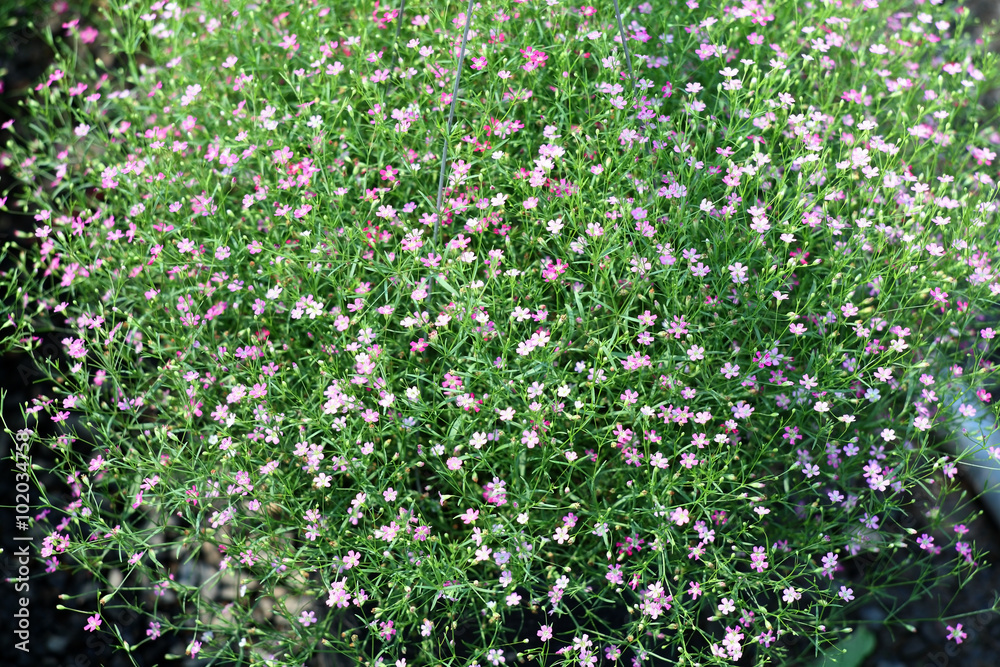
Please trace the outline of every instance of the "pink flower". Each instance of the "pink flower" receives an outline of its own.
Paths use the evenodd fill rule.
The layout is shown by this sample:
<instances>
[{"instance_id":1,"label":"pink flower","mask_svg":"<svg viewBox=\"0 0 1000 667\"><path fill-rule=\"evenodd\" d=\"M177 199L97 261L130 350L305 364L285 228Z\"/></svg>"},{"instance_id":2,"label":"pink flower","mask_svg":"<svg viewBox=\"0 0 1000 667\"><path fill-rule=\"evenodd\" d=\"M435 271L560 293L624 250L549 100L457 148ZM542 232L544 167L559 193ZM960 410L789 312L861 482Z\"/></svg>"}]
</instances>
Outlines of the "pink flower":
<instances>
[{"instance_id":1,"label":"pink flower","mask_svg":"<svg viewBox=\"0 0 1000 667\"><path fill-rule=\"evenodd\" d=\"M529 72L540 67L544 67L548 56L541 51L534 50L530 45L527 49L520 50L520 53L529 61L521 67L524 71Z\"/></svg>"},{"instance_id":2,"label":"pink flower","mask_svg":"<svg viewBox=\"0 0 1000 667\"><path fill-rule=\"evenodd\" d=\"M967 638L967 633L962 632L962 624L958 624L955 627L949 626L946 628L950 631L946 638L949 640L954 640L957 644L961 644L964 639Z\"/></svg>"},{"instance_id":3,"label":"pink flower","mask_svg":"<svg viewBox=\"0 0 1000 667\"><path fill-rule=\"evenodd\" d=\"M99 35L99 31L93 27L89 26L84 28L80 31L79 35L81 42L88 44L92 43L96 40Z\"/></svg>"},{"instance_id":4,"label":"pink flower","mask_svg":"<svg viewBox=\"0 0 1000 667\"><path fill-rule=\"evenodd\" d=\"M278 150L273 151L273 163L280 164L285 164L292 158L293 154L291 150L286 146Z\"/></svg>"},{"instance_id":5,"label":"pink flower","mask_svg":"<svg viewBox=\"0 0 1000 667\"><path fill-rule=\"evenodd\" d=\"M349 550L347 556L342 558L342 563L345 569L349 569L360 564L360 554L359 554L352 550Z\"/></svg>"},{"instance_id":6,"label":"pink flower","mask_svg":"<svg viewBox=\"0 0 1000 667\"><path fill-rule=\"evenodd\" d=\"M748 280L746 274L748 267L744 266L739 261L734 264L727 267L731 273L732 281L737 284L745 284Z\"/></svg>"},{"instance_id":7,"label":"pink flower","mask_svg":"<svg viewBox=\"0 0 1000 667\"><path fill-rule=\"evenodd\" d=\"M670 513L670 518L676 525L681 526L689 522L689 511L684 508L676 508Z\"/></svg>"},{"instance_id":8,"label":"pink flower","mask_svg":"<svg viewBox=\"0 0 1000 667\"><path fill-rule=\"evenodd\" d=\"M102 623L101 617L97 613L95 615L88 617L88 621L84 629L89 632L93 632L99 629ZM961 628L961 625L958 626Z\"/></svg>"},{"instance_id":9,"label":"pink flower","mask_svg":"<svg viewBox=\"0 0 1000 667\"><path fill-rule=\"evenodd\" d=\"M537 636L544 642L552 638L553 634L552 631L552 627L548 625L542 625L537 632Z\"/></svg>"}]
</instances>

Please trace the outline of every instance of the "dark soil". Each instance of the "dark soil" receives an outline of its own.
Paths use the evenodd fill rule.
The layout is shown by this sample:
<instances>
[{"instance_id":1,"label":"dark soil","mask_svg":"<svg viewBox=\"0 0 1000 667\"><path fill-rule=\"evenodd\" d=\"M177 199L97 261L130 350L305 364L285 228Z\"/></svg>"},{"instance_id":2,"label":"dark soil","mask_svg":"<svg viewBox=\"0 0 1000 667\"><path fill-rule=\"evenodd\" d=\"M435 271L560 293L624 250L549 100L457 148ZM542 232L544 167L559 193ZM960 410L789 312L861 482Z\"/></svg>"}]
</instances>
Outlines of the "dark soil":
<instances>
[{"instance_id":1,"label":"dark soil","mask_svg":"<svg viewBox=\"0 0 1000 667\"><path fill-rule=\"evenodd\" d=\"M1000 661L1000 614L989 612L975 613L993 606L1000 591L1000 566L994 561L1000 553L1000 532L978 502L973 502L957 515L983 513L979 518L963 520L970 531L963 538L988 555L969 584L956 593L957 582L952 579L944 579L931 591L918 597L897 612L898 618L911 624L916 630L911 633L899 625L885 625L886 613L882 608L871 606L861 609L858 615L877 636L876 650L863 664L868 667L996 667ZM918 534L924 532L928 521L922 512L930 506L918 504L907 517ZM961 645L946 639L948 632L945 626L961 623L968 636ZM901 588L892 592L895 604L903 604L913 596L913 590ZM948 515L960 501L959 493L948 496L942 511ZM954 551L944 550L935 560L942 563L954 556ZM960 616L966 614L970 616L943 622L932 620L942 616Z\"/></svg>"}]
</instances>

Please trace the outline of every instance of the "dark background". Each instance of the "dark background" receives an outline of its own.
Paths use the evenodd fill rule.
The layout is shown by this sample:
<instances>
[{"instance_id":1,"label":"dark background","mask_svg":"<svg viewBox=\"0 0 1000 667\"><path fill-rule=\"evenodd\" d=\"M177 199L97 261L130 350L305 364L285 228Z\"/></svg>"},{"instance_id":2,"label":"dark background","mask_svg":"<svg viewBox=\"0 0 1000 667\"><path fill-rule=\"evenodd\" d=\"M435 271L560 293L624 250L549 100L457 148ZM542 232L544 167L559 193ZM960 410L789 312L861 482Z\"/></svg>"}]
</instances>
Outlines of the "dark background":
<instances>
[{"instance_id":1,"label":"dark background","mask_svg":"<svg viewBox=\"0 0 1000 667\"><path fill-rule=\"evenodd\" d=\"M14 474L10 438L0 430L0 563L0 665L32 667L87 667L132 665L123 652L114 653L111 634L101 631L90 633L85 631L86 615L55 608L59 604L83 610L96 610L95 595L60 601L61 593L76 597L94 590L94 581L90 577L61 570L46 575L43 565L33 559L30 577L30 655L13 648L16 642L14 611L19 608L18 598L23 596L7 578L18 576L14 548L28 542L14 542ZM97 2L48 3L31 0L21 4L0 0L0 82L0 125L13 118L14 126L0 132L0 152L6 152L8 140L23 141L31 139L24 112L17 104L44 76L54 54L41 35L49 29L56 40L89 50L111 68L116 63L101 46L102 38L89 45L79 43L62 24L78 18L80 27L99 24ZM20 408L47 391L36 366L26 355L9 352L0 355L0 389L6 393L2 419L13 432L25 426ZM131 644L144 640L148 620L124 609L105 609L104 631L112 621ZM0 211L0 249L10 240L26 248L30 238L18 238L18 233L31 234L35 224L32 216ZM164 663L167 651L183 655L186 644L166 635L156 642L145 645L134 653L135 663L144 666ZM13 204L22 185L12 180L11 170L0 167L0 197L12 189L8 203ZM31 450L32 463L48 470L54 462L49 449L34 445ZM59 360L61 353L58 335L43 341L41 347L43 355ZM44 480L47 488L71 501L65 483L49 474ZM54 433L53 424L46 418L30 426L42 435ZM19 314L15 304L5 300L0 306L0 315L5 321L9 313ZM13 257L0 253L0 271L11 271ZM46 535L36 528L31 545L35 553Z\"/></svg>"}]
</instances>

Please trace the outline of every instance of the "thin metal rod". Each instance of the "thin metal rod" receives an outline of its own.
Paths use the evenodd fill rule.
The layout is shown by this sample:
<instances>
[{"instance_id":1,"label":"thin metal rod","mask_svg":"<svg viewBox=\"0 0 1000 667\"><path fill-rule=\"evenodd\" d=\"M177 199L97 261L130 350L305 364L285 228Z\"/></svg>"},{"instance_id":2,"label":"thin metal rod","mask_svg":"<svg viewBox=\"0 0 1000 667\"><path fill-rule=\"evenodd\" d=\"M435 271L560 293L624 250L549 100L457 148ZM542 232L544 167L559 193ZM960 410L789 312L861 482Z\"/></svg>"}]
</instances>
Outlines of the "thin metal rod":
<instances>
[{"instance_id":1,"label":"thin metal rod","mask_svg":"<svg viewBox=\"0 0 1000 667\"><path fill-rule=\"evenodd\" d=\"M618 27L626 60L627 67L629 72L629 78L634 92L636 84L629 50L627 46L627 38L624 32L618 0L614 0L614 5ZM647 136L647 141L643 142L647 156L650 154L650 148Z\"/></svg>"},{"instance_id":2,"label":"thin metal rod","mask_svg":"<svg viewBox=\"0 0 1000 667\"><path fill-rule=\"evenodd\" d=\"M473 0L469 0L467 10L463 35L450 108L443 145L436 206L437 210L434 227L433 241L436 246L442 213L441 206L446 169L448 144L457 101L460 80L467 41L472 18Z\"/></svg>"},{"instance_id":3,"label":"thin metal rod","mask_svg":"<svg viewBox=\"0 0 1000 667\"><path fill-rule=\"evenodd\" d=\"M614 0L614 6L616 14L617 23L626 59L626 63L628 68L630 80L634 90L635 84L630 54L627 45L627 39L624 32L618 0Z\"/></svg>"},{"instance_id":4,"label":"thin metal rod","mask_svg":"<svg viewBox=\"0 0 1000 667\"><path fill-rule=\"evenodd\" d=\"M390 75L399 59L398 52L398 43L402 21L403 14L405 10L405 0L400 0L400 5L396 19L397 19L397 25L393 45L393 58L389 68ZM387 94L390 79L386 78L385 82L384 93Z\"/></svg>"}]
</instances>

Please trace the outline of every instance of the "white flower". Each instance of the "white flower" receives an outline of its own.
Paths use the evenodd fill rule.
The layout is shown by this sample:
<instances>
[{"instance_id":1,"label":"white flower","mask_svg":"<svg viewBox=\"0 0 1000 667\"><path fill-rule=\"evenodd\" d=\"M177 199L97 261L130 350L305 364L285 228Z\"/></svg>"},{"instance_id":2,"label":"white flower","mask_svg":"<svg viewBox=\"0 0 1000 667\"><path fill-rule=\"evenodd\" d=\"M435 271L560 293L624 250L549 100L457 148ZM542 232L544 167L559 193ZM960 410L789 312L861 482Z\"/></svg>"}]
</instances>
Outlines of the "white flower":
<instances>
[{"instance_id":1,"label":"white flower","mask_svg":"<svg viewBox=\"0 0 1000 667\"><path fill-rule=\"evenodd\" d=\"M794 588L790 587L783 590L783 599L787 604L791 604L792 602L801 599L801 593L797 592Z\"/></svg>"},{"instance_id":2,"label":"white flower","mask_svg":"<svg viewBox=\"0 0 1000 667\"><path fill-rule=\"evenodd\" d=\"M889 343L892 350L896 352L902 352L909 347L907 343L902 339L898 338Z\"/></svg>"}]
</instances>

